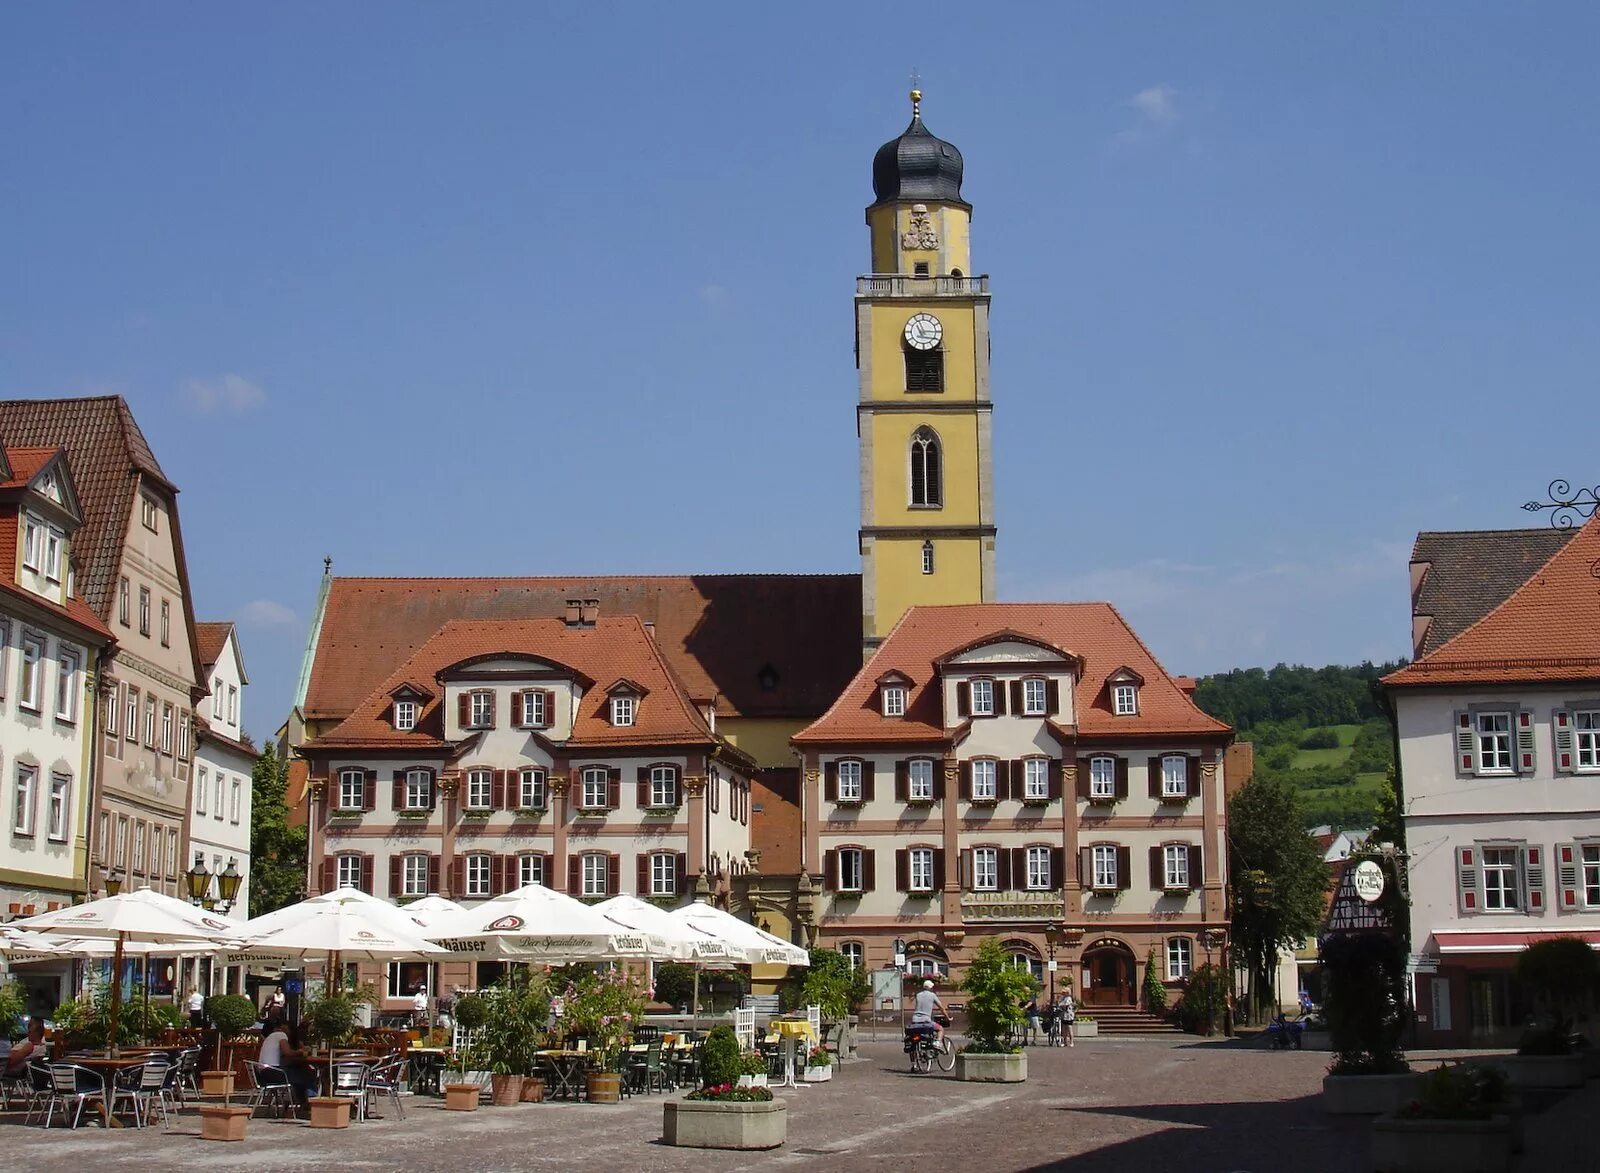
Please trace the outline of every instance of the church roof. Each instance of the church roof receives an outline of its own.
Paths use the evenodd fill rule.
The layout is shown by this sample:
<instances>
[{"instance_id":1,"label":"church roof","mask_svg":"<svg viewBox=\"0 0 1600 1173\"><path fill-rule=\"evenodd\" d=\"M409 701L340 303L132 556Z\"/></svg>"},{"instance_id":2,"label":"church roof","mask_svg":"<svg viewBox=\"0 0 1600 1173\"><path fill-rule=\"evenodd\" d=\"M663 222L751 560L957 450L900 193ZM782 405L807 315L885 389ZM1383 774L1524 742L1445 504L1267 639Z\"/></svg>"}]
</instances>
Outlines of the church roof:
<instances>
[{"instance_id":1,"label":"church roof","mask_svg":"<svg viewBox=\"0 0 1600 1173\"><path fill-rule=\"evenodd\" d=\"M961 195L964 165L961 153L954 145L936 137L927 129L920 116L920 94L913 94L913 117L906 130L899 136L880 147L875 156L873 166L875 205L906 201L934 201L951 203L970 208Z\"/></svg>"}]
</instances>

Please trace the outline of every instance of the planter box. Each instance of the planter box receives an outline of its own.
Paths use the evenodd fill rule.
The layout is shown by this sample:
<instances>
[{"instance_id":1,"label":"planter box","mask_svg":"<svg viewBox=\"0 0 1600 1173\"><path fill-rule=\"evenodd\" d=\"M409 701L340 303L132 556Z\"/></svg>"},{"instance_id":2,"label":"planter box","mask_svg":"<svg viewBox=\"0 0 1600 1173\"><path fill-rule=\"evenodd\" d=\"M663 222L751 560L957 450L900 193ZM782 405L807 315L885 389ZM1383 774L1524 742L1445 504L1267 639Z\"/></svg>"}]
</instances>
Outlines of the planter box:
<instances>
[{"instance_id":1,"label":"planter box","mask_svg":"<svg viewBox=\"0 0 1600 1173\"><path fill-rule=\"evenodd\" d=\"M621 1074L616 1072L591 1072L586 1077L586 1098L589 1103L615 1104L620 1102L621 1094Z\"/></svg>"},{"instance_id":2,"label":"planter box","mask_svg":"<svg viewBox=\"0 0 1600 1173\"><path fill-rule=\"evenodd\" d=\"M763 1073L754 1075L747 1074L739 1076L737 1086L743 1088L768 1087L768 1075Z\"/></svg>"},{"instance_id":3,"label":"planter box","mask_svg":"<svg viewBox=\"0 0 1600 1173\"><path fill-rule=\"evenodd\" d=\"M1374 1120L1372 1127L1372 1167L1380 1173L1503 1173L1511 1167L1511 1137L1509 1121L1505 1116L1496 1116L1486 1121L1404 1120L1385 1115Z\"/></svg>"},{"instance_id":4,"label":"planter box","mask_svg":"<svg viewBox=\"0 0 1600 1173\"><path fill-rule=\"evenodd\" d=\"M831 1080L833 1076L833 1066L808 1067L804 1068L802 1078L804 1082L825 1082Z\"/></svg>"},{"instance_id":5,"label":"planter box","mask_svg":"<svg viewBox=\"0 0 1600 1173\"><path fill-rule=\"evenodd\" d=\"M201 1105L198 1110L201 1118L201 1139L206 1140L230 1142L241 1142L245 1139L246 1125L251 1115L251 1108L243 1106L219 1105Z\"/></svg>"},{"instance_id":6,"label":"planter box","mask_svg":"<svg viewBox=\"0 0 1600 1173\"><path fill-rule=\"evenodd\" d=\"M542 1077L524 1076L522 1081L521 1102L526 1103L539 1103L544 1101L545 1083Z\"/></svg>"},{"instance_id":7,"label":"planter box","mask_svg":"<svg viewBox=\"0 0 1600 1173\"><path fill-rule=\"evenodd\" d=\"M1072 1024L1072 1032L1075 1039L1099 1037L1099 1024L1096 1020L1087 1022L1080 1020Z\"/></svg>"},{"instance_id":8,"label":"planter box","mask_svg":"<svg viewBox=\"0 0 1600 1173\"><path fill-rule=\"evenodd\" d=\"M332 1097L313 1097L309 1099L310 1113L310 1126L314 1128L349 1128L351 1106L353 1101L346 1097L334 1096Z\"/></svg>"},{"instance_id":9,"label":"planter box","mask_svg":"<svg viewBox=\"0 0 1600 1173\"><path fill-rule=\"evenodd\" d=\"M1580 1053L1565 1055L1545 1056L1523 1055L1498 1057L1491 1061L1505 1071L1511 1086L1519 1088L1577 1088L1583 1085L1585 1077L1585 1057Z\"/></svg>"},{"instance_id":10,"label":"planter box","mask_svg":"<svg viewBox=\"0 0 1600 1173\"><path fill-rule=\"evenodd\" d=\"M212 1096L225 1097L231 1095L234 1087L234 1072L212 1070L200 1072L200 1093L204 1096Z\"/></svg>"},{"instance_id":11,"label":"planter box","mask_svg":"<svg viewBox=\"0 0 1600 1173\"><path fill-rule=\"evenodd\" d=\"M494 1106L512 1106L521 1102L523 1077L519 1075L495 1074L491 1078L491 1101Z\"/></svg>"},{"instance_id":12,"label":"planter box","mask_svg":"<svg viewBox=\"0 0 1600 1173\"><path fill-rule=\"evenodd\" d=\"M1027 1075L1027 1057L1025 1053L1011 1054L979 1054L968 1052L957 1055L955 1073L957 1079L970 1082L998 1082L1009 1083L1026 1081Z\"/></svg>"},{"instance_id":13,"label":"planter box","mask_svg":"<svg viewBox=\"0 0 1600 1173\"><path fill-rule=\"evenodd\" d=\"M481 1090L481 1085L474 1083L462 1083L444 1085L445 1104L446 1110L459 1111L475 1111L478 1107Z\"/></svg>"},{"instance_id":14,"label":"planter box","mask_svg":"<svg viewBox=\"0 0 1600 1173\"><path fill-rule=\"evenodd\" d=\"M1351 1114L1378 1115L1392 1112L1417 1097L1419 1074L1412 1072L1393 1074L1353 1075L1328 1075L1323 1078L1322 1110L1331 1114Z\"/></svg>"},{"instance_id":15,"label":"planter box","mask_svg":"<svg viewBox=\"0 0 1600 1173\"><path fill-rule=\"evenodd\" d=\"M741 1150L766 1150L784 1145L786 1138L786 1104L776 1099L768 1102L728 1103L692 1101L669 1101L663 1105L663 1142L669 1146Z\"/></svg>"}]
</instances>

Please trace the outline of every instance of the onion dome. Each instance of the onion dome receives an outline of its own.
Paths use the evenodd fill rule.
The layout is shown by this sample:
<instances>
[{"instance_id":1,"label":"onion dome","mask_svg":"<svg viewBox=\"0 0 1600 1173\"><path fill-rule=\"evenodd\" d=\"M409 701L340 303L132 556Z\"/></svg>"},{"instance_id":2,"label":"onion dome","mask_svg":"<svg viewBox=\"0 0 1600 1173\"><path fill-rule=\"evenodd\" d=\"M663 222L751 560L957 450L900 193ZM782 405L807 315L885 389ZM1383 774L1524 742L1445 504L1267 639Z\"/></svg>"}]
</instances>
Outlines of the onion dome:
<instances>
[{"instance_id":1,"label":"onion dome","mask_svg":"<svg viewBox=\"0 0 1600 1173\"><path fill-rule=\"evenodd\" d=\"M938 138L928 131L920 117L921 90L912 90L913 113L911 123L899 137L884 144L876 153L873 164L874 206L903 201L938 201L971 208L960 196L964 165L961 153L954 145Z\"/></svg>"}]
</instances>

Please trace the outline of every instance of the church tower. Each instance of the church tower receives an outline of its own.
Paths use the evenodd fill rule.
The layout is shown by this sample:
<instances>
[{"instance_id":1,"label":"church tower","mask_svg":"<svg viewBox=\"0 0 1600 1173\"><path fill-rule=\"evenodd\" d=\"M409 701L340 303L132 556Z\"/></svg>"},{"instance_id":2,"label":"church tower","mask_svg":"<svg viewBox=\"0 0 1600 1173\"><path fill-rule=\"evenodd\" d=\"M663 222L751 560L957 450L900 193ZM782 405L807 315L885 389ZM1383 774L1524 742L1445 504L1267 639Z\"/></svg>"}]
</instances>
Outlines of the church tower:
<instances>
[{"instance_id":1,"label":"church tower","mask_svg":"<svg viewBox=\"0 0 1600 1173\"><path fill-rule=\"evenodd\" d=\"M856 279L856 355L859 374L858 433L860 450L862 591L864 652L869 656L911 605L993 601L995 588L988 276L972 276L969 247L971 207L962 197L963 160L956 147L931 135L920 118L921 91L911 91L912 119L904 133L879 148L873 163L874 202L865 210L871 243L871 272Z\"/></svg>"}]
</instances>

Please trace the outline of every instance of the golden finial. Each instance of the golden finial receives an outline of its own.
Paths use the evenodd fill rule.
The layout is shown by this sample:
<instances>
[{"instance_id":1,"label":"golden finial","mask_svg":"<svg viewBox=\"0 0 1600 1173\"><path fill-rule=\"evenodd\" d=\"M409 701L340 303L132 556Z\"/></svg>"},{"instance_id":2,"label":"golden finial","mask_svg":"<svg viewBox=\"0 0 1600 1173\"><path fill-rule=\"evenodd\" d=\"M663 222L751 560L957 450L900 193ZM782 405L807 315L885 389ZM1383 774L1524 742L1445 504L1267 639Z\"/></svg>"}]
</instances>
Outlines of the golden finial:
<instances>
[{"instance_id":1,"label":"golden finial","mask_svg":"<svg viewBox=\"0 0 1600 1173\"><path fill-rule=\"evenodd\" d=\"M913 119L920 117L920 104L922 97L922 91L920 87L920 76L918 71L913 67L910 80L911 85L910 96L913 107Z\"/></svg>"}]
</instances>

